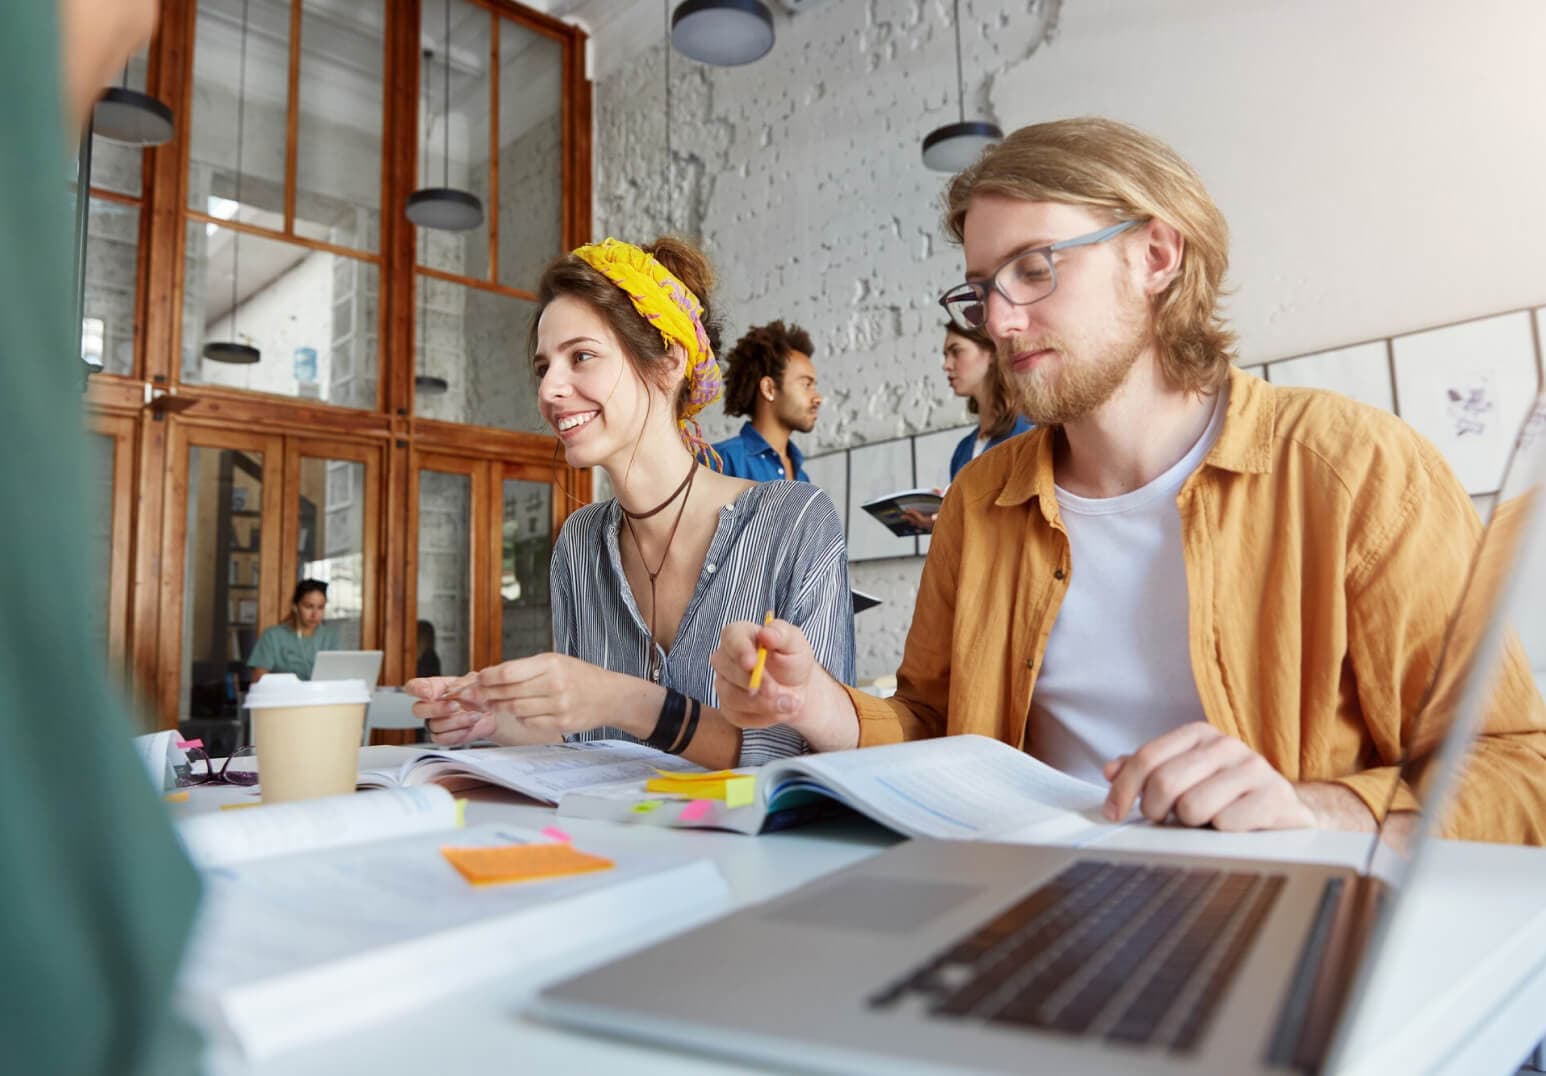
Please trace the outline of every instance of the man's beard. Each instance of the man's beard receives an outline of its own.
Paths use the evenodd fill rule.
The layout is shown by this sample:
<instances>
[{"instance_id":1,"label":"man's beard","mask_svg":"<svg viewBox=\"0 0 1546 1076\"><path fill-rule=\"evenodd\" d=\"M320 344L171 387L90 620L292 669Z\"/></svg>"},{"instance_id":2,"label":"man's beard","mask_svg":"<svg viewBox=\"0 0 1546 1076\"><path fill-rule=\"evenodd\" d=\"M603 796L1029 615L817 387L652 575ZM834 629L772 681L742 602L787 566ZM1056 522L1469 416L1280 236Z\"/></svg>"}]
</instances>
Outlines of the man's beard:
<instances>
[{"instance_id":1,"label":"man's beard","mask_svg":"<svg viewBox=\"0 0 1546 1076\"><path fill-rule=\"evenodd\" d=\"M781 423L790 430L809 434L813 429L817 418L808 408L796 408L788 399L780 400L776 413Z\"/></svg>"},{"instance_id":2,"label":"man's beard","mask_svg":"<svg viewBox=\"0 0 1546 1076\"><path fill-rule=\"evenodd\" d=\"M1038 425L1063 425L1085 417L1104 405L1122 384L1150 340L1145 307L1123 303L1112 337L1103 341L1076 341L1071 343L1046 334L1035 338L1012 338L997 349L1001 372L1020 413ZM1012 370L1012 355L1040 349L1055 350L1056 357L1041 360L1023 375Z\"/></svg>"}]
</instances>

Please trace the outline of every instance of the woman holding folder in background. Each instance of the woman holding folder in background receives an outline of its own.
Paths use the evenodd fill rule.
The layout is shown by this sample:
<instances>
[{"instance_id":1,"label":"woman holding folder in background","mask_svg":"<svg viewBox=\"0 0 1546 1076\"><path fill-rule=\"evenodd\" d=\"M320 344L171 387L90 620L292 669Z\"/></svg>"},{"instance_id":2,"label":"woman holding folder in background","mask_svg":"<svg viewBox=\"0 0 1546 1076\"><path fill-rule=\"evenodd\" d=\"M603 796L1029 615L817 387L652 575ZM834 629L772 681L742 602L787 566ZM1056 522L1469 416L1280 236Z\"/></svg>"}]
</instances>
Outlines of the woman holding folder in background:
<instances>
[{"instance_id":1,"label":"woman holding folder in background","mask_svg":"<svg viewBox=\"0 0 1546 1076\"><path fill-rule=\"evenodd\" d=\"M1031 429L1033 424L1016 412L1003 376L997 364L996 347L984 331L966 329L947 322L943 347L943 368L953 393L968 398L968 409L978 420L978 429L966 434L954 450L950 465L950 478L953 483L960 470L978 456L1008 439ZM908 520L921 529L932 532L935 515L909 510L903 513Z\"/></svg>"},{"instance_id":2,"label":"woman holding folder in background","mask_svg":"<svg viewBox=\"0 0 1546 1076\"><path fill-rule=\"evenodd\" d=\"M574 468L602 466L618 496L580 509L564 524L550 562L555 652L510 661L458 678L417 678L405 686L437 743L458 744L481 738L506 743L614 738L642 741L712 768L757 764L807 750L802 737L781 725L742 731L720 717L709 658L726 623L762 619L766 611L802 629L823 667L850 684L855 660L845 541L836 508L817 486L787 481L756 483L723 475L693 416L720 396L719 328L706 303L713 272L699 250L669 236L643 248L611 239L581 248L551 264L539 284L540 315L532 330L533 370L539 381L539 407Z\"/></svg>"}]
</instances>

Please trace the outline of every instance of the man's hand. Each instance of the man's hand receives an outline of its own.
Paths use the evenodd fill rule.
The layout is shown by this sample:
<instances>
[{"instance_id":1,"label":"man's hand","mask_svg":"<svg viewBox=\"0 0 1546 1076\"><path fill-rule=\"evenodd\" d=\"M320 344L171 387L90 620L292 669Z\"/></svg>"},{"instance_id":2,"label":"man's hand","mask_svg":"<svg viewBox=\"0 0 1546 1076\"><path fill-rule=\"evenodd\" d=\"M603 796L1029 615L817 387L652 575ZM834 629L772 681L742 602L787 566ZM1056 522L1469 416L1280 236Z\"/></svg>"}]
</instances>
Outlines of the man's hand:
<instances>
[{"instance_id":1,"label":"man's hand","mask_svg":"<svg viewBox=\"0 0 1546 1076\"><path fill-rule=\"evenodd\" d=\"M1137 799L1144 817L1159 823L1172 815L1187 826L1210 826L1223 831L1311 828L1321 824L1321 819L1293 784L1241 741L1226 735L1204 722L1194 722L1155 738L1132 755L1110 761L1103 769L1112 786L1103 811L1112 822L1127 817Z\"/></svg>"},{"instance_id":2,"label":"man's hand","mask_svg":"<svg viewBox=\"0 0 1546 1076\"><path fill-rule=\"evenodd\" d=\"M809 643L797 626L777 619L765 627L748 622L732 622L722 630L720 644L709 659L714 671L720 713L733 725L745 729L762 728L781 723L800 733L814 751L847 750L859 745L859 720L845 688L817 661ZM750 691L750 680L759 645L767 648L767 659L757 692Z\"/></svg>"},{"instance_id":3,"label":"man's hand","mask_svg":"<svg viewBox=\"0 0 1546 1076\"><path fill-rule=\"evenodd\" d=\"M775 620L765 626L744 622L732 622L722 630L720 644L709 659L714 671L720 711L734 726L755 729L792 721L804 711L807 688L818 667L810 645L798 627L782 620ZM749 688L759 646L767 648L767 659L758 690L754 694Z\"/></svg>"}]
</instances>

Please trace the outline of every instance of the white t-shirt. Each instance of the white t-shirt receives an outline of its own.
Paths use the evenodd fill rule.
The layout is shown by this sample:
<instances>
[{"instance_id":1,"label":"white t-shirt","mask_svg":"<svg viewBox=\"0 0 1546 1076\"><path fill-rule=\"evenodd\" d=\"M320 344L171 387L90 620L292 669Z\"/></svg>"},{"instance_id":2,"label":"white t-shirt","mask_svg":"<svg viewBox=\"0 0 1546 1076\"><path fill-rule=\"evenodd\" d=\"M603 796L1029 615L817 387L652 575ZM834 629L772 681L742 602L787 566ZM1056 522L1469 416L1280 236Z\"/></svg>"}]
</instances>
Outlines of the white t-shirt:
<instances>
[{"instance_id":1,"label":"white t-shirt","mask_svg":"<svg viewBox=\"0 0 1546 1076\"><path fill-rule=\"evenodd\" d=\"M1104 783L1102 768L1107 761L1131 752L1160 734L1204 717L1189 654L1188 597L1177 494L1217 440L1227 408L1227 389L1219 393L1210 422L1198 441L1174 466L1140 489L1113 498L1087 499L1056 488L1057 501L1070 544L1071 564L1067 591L1052 629L1031 702L1028 747L1041 760L1079 778Z\"/></svg>"},{"instance_id":2,"label":"white t-shirt","mask_svg":"<svg viewBox=\"0 0 1546 1076\"><path fill-rule=\"evenodd\" d=\"M975 440L973 445L972 458L975 459L983 453L989 444L991 439L984 436L978 436Z\"/></svg>"}]
</instances>

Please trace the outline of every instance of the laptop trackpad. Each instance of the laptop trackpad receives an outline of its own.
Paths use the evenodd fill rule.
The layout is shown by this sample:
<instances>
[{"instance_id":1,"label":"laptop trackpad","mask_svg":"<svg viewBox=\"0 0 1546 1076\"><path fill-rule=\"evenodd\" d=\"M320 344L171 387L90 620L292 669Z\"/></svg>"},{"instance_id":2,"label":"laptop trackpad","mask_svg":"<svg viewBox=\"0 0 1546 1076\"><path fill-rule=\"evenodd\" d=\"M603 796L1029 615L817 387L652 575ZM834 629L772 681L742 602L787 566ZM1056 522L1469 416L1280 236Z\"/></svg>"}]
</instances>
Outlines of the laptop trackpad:
<instances>
[{"instance_id":1,"label":"laptop trackpad","mask_svg":"<svg viewBox=\"0 0 1546 1076\"><path fill-rule=\"evenodd\" d=\"M982 891L982 887L953 883L891 878L858 877L848 879L783 904L766 914L767 919L806 926L858 929L890 933L911 931L956 908Z\"/></svg>"}]
</instances>

